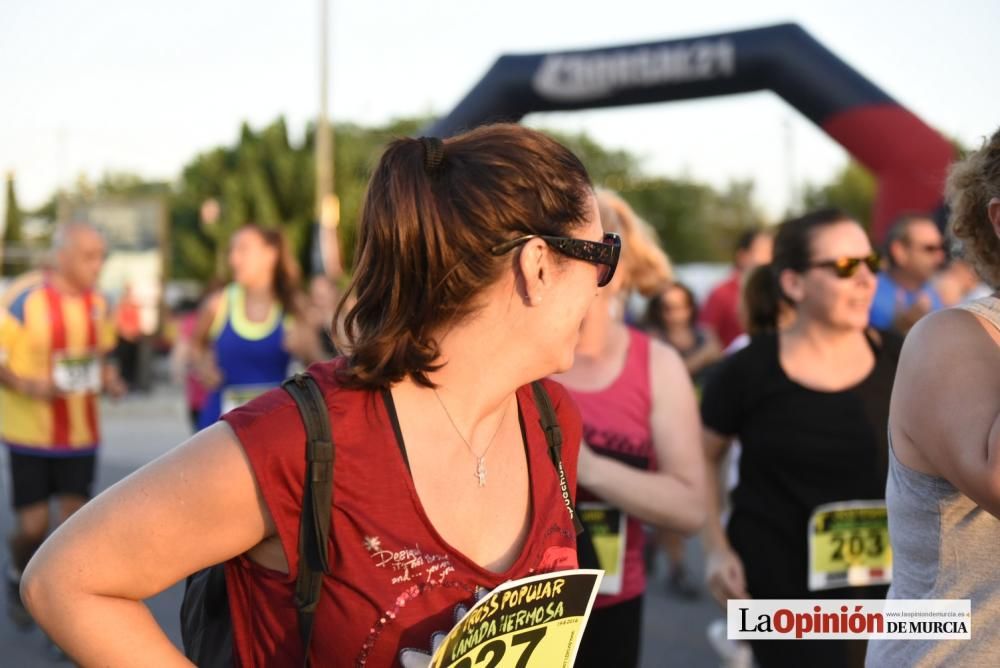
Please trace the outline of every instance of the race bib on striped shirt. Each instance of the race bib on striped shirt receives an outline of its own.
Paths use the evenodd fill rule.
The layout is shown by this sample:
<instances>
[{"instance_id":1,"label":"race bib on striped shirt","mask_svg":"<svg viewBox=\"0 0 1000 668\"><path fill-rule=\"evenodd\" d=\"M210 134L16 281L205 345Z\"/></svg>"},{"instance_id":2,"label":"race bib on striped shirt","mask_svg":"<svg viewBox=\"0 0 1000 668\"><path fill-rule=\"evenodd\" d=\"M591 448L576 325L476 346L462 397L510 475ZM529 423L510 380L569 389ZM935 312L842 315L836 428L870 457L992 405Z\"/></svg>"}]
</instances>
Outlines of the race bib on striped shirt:
<instances>
[{"instance_id":1,"label":"race bib on striped shirt","mask_svg":"<svg viewBox=\"0 0 1000 668\"><path fill-rule=\"evenodd\" d=\"M53 383L60 392L66 394L77 394L96 393L101 390L101 360L93 354L85 355L70 355L58 353L53 356Z\"/></svg>"}]
</instances>

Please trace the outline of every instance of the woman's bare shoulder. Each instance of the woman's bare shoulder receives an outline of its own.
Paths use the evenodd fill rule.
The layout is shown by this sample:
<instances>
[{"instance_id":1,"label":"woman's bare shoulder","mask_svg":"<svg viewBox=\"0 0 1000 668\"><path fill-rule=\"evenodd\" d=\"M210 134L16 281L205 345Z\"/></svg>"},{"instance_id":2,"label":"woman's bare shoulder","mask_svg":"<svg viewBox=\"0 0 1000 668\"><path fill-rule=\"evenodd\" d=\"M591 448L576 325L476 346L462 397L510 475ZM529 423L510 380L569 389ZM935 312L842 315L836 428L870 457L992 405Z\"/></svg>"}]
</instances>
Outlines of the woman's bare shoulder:
<instances>
[{"instance_id":1,"label":"woman's bare shoulder","mask_svg":"<svg viewBox=\"0 0 1000 668\"><path fill-rule=\"evenodd\" d=\"M916 356L925 356L940 364L948 364L949 360L954 360L971 356L980 356L984 352L993 350L1000 342L1000 331L986 320L970 311L960 308L949 308L929 314L920 320L905 339L902 352L904 359Z\"/></svg>"}]
</instances>

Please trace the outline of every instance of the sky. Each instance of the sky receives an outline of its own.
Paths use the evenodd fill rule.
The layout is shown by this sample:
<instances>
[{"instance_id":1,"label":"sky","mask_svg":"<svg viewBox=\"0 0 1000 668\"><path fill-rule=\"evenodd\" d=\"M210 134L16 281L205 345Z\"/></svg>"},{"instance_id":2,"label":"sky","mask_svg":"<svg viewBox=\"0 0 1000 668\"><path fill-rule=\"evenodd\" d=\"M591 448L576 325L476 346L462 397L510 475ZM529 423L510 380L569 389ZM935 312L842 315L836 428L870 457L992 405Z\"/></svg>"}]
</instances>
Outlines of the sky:
<instances>
[{"instance_id":1,"label":"sky","mask_svg":"<svg viewBox=\"0 0 1000 668\"><path fill-rule=\"evenodd\" d=\"M84 173L93 181L106 171L129 171L150 179L173 180L196 153L235 142L242 120L261 127L284 115L296 140L319 107L319 0L177 0L155 3L142 0L1 0L0 5L0 171L14 170L20 206L33 208ZM503 53L533 53L629 44L794 22L931 126L974 147L1000 125L1000 1L844 0L832 4L761 0L753 2L560 1L512 0L491 3L453 0L330 0L330 109L332 120L376 124L398 117L450 111ZM778 218L801 185L826 181L848 160L845 151L771 91L724 97L581 112L534 114L524 120L532 126L586 132L607 147L624 148L640 156L647 174L694 177L720 187L734 179L755 179L757 199L768 217Z\"/></svg>"}]
</instances>

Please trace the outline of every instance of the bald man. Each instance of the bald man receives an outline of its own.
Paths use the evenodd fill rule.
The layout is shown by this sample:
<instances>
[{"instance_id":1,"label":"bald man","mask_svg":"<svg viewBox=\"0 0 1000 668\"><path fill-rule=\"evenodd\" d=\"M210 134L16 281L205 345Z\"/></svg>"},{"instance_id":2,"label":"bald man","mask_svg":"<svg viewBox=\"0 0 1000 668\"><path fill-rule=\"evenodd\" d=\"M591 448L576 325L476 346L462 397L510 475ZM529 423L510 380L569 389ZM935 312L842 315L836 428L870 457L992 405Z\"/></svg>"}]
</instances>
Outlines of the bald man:
<instances>
[{"instance_id":1,"label":"bald man","mask_svg":"<svg viewBox=\"0 0 1000 668\"><path fill-rule=\"evenodd\" d=\"M7 571L9 616L20 627L29 627L32 622L18 595L19 575L50 529L50 500L57 500L57 525L90 499L99 440L98 395L102 390L119 396L125 389L113 368L104 361L114 344L114 330L104 298L94 290L105 256L105 243L98 231L87 223L62 224L55 232L49 268L17 279L0 302L0 440L8 448L16 526L9 539L10 561Z\"/></svg>"}]
</instances>

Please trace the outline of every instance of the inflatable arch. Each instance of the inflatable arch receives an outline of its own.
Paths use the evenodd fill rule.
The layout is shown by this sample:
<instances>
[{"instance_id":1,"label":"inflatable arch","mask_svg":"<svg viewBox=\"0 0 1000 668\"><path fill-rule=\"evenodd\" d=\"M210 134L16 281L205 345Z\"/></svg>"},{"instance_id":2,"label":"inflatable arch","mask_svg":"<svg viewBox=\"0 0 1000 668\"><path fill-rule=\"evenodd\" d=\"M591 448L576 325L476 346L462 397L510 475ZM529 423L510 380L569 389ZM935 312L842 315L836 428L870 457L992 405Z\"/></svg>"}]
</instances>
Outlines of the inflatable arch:
<instances>
[{"instance_id":1,"label":"inflatable arch","mask_svg":"<svg viewBox=\"0 0 1000 668\"><path fill-rule=\"evenodd\" d=\"M442 137L491 121L517 121L530 112L573 110L678 100L770 89L806 116L876 175L878 186L873 214L875 238L881 240L895 215L908 211L940 212L944 179L955 152L950 142L819 43L797 24L783 24L762 28L690 38L590 50L502 56L452 112L434 122L424 133Z\"/></svg>"}]
</instances>

